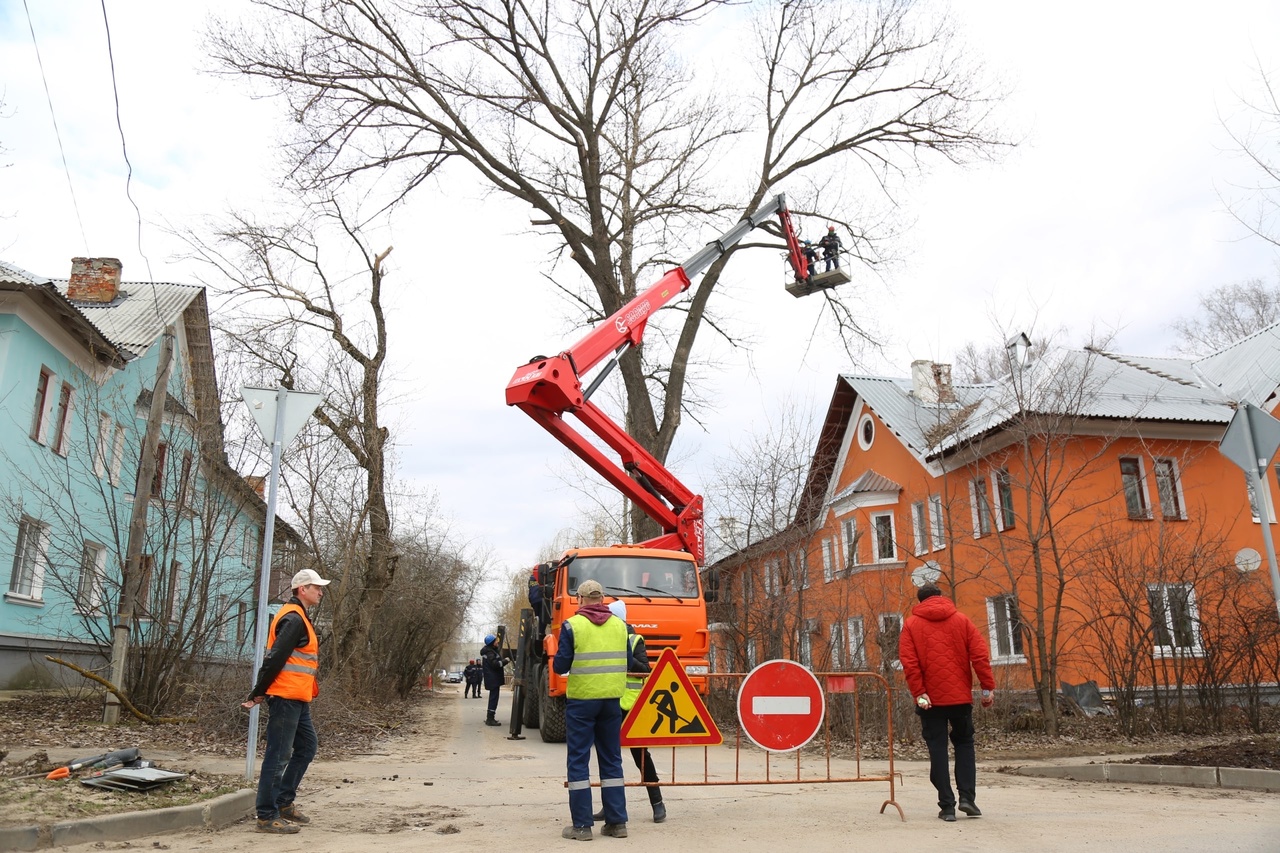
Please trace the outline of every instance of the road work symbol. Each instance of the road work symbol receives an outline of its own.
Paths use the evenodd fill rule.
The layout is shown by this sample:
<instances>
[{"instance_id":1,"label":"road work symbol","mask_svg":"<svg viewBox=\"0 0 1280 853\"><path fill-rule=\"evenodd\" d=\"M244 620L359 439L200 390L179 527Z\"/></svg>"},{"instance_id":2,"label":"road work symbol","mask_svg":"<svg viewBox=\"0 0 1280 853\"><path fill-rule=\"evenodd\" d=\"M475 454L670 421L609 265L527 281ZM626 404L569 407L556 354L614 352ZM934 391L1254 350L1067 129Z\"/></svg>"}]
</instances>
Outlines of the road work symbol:
<instances>
[{"instance_id":1,"label":"road work symbol","mask_svg":"<svg viewBox=\"0 0 1280 853\"><path fill-rule=\"evenodd\" d=\"M690 681L673 650L664 650L622 725L621 742L623 746L633 747L718 745L723 739L700 697Z\"/></svg>"}]
</instances>

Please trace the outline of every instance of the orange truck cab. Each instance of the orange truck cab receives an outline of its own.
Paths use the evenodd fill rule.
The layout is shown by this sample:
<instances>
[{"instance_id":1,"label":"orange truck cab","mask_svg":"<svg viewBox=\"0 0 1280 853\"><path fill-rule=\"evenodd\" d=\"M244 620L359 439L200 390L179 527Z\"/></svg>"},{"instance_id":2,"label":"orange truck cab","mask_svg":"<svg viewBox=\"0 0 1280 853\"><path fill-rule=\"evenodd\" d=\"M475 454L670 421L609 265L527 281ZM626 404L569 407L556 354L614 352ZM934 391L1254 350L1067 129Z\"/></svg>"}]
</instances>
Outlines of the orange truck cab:
<instances>
[{"instance_id":1,"label":"orange truck cab","mask_svg":"<svg viewBox=\"0 0 1280 853\"><path fill-rule=\"evenodd\" d=\"M708 670L709 635L707 628L706 600L700 582L698 567L692 555L686 552L625 546L576 549L567 553L549 581L550 595L545 596L550 612L546 634L542 639L542 653L532 662L533 695L525 697L524 726L538 726L543 741L559 742L564 740L564 707L567 679L553 672L550 664L557 650L561 624L578 610L577 588L584 580L597 580L604 589L606 603L618 599L626 601L628 622L644 638L651 664L667 648L673 649L695 688L705 693Z\"/></svg>"}]
</instances>

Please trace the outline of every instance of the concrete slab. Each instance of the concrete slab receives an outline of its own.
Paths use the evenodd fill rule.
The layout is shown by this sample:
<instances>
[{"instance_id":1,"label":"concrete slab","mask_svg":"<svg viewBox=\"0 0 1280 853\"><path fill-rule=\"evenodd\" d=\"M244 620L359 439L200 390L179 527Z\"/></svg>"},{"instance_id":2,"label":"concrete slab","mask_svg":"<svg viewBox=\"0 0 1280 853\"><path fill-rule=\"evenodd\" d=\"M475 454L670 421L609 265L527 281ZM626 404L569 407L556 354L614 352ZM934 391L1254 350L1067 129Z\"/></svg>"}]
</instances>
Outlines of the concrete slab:
<instances>
[{"instance_id":1,"label":"concrete slab","mask_svg":"<svg viewBox=\"0 0 1280 853\"><path fill-rule=\"evenodd\" d=\"M1221 767L1219 771L1219 778L1221 786L1225 788L1253 789L1274 792L1280 792L1280 771L1245 768L1231 768Z\"/></svg>"},{"instance_id":2,"label":"concrete slab","mask_svg":"<svg viewBox=\"0 0 1280 853\"><path fill-rule=\"evenodd\" d=\"M67 821L44 826L0 828L0 850L26 851L78 844L124 841L198 827L215 828L228 825L243 818L252 811L256 794L254 790L246 789L221 796L210 801L163 809L100 816L76 821Z\"/></svg>"}]
</instances>

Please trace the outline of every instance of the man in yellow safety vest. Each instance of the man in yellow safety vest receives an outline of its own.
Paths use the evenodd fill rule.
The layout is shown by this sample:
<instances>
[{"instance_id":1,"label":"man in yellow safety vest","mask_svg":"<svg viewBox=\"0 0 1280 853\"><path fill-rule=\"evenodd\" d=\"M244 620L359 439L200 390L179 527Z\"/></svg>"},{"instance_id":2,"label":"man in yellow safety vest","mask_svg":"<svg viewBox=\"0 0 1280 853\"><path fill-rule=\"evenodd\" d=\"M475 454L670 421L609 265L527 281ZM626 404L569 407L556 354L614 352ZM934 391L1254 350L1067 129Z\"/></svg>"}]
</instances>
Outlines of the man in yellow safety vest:
<instances>
[{"instance_id":1,"label":"man in yellow safety vest","mask_svg":"<svg viewBox=\"0 0 1280 853\"><path fill-rule=\"evenodd\" d=\"M627 818L620 741L622 714L620 701L626 689L627 657L627 626L604 606L602 585L594 580L584 580L577 588L580 609L562 623L553 668L556 673L568 676L565 713L569 802L573 824L564 828L562 837L572 840L592 840L593 817L590 778L590 753L594 744L599 768L604 821L602 835L620 838L627 837Z\"/></svg>"}]
</instances>

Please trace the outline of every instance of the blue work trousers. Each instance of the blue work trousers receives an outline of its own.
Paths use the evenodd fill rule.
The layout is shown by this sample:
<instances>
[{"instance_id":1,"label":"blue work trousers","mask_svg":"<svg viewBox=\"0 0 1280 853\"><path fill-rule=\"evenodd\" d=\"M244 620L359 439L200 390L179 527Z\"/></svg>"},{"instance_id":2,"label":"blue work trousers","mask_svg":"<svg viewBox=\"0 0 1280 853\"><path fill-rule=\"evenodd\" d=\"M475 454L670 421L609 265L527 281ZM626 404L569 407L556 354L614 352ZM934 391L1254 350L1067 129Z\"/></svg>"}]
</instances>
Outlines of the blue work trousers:
<instances>
[{"instance_id":1,"label":"blue work trousers","mask_svg":"<svg viewBox=\"0 0 1280 853\"><path fill-rule=\"evenodd\" d=\"M955 781L961 799L974 803L976 790L976 764L971 703L960 705L938 706L916 712L921 716L922 734L930 755L930 780L938 792L939 808L955 808L956 796L951 787L948 763L948 734L955 753Z\"/></svg>"},{"instance_id":2,"label":"blue work trousers","mask_svg":"<svg viewBox=\"0 0 1280 853\"><path fill-rule=\"evenodd\" d=\"M269 714L266 735L266 745L258 783L256 810L258 819L269 820L278 817L280 809L293 803L300 783L318 748L318 738L310 717L310 702L267 696Z\"/></svg>"},{"instance_id":3,"label":"blue work trousers","mask_svg":"<svg viewBox=\"0 0 1280 853\"><path fill-rule=\"evenodd\" d=\"M606 825L627 823L627 816L620 739L620 729L623 716L617 697L605 699L567 699L566 706L567 778L572 822L575 827L590 827L594 825L590 777L590 753L594 743L601 787L601 797Z\"/></svg>"}]
</instances>

